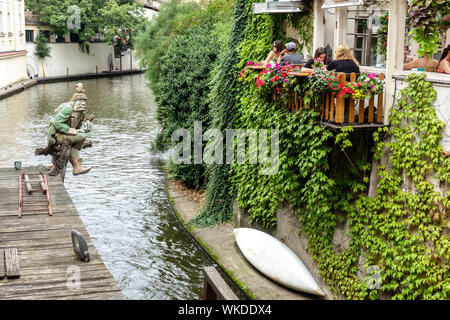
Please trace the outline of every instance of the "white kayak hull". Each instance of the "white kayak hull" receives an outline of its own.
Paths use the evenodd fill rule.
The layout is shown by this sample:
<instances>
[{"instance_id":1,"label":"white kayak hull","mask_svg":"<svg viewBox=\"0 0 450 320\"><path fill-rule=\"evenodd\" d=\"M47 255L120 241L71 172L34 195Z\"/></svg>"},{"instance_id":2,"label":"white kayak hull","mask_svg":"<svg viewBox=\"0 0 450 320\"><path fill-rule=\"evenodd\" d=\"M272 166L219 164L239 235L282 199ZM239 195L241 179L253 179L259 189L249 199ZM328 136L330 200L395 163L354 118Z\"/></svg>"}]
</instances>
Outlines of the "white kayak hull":
<instances>
[{"instance_id":1,"label":"white kayak hull","mask_svg":"<svg viewBox=\"0 0 450 320\"><path fill-rule=\"evenodd\" d=\"M289 248L284 244L275 238L268 234L255 229L245 228L233 229L235 235L236 241L244 257L258 270L269 278L282 285L294 290L320 296L324 296L324 294L311 274L299 257Z\"/></svg>"}]
</instances>

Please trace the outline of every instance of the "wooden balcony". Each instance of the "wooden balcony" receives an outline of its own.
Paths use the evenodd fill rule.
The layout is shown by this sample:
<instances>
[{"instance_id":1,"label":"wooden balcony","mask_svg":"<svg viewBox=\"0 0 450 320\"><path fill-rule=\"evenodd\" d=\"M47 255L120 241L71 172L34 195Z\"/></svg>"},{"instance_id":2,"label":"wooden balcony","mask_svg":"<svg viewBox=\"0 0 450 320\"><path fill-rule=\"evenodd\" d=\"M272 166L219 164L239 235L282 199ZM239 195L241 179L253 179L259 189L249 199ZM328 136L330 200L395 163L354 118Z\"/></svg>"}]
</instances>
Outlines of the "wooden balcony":
<instances>
[{"instance_id":1,"label":"wooden balcony","mask_svg":"<svg viewBox=\"0 0 450 320\"><path fill-rule=\"evenodd\" d=\"M375 130L380 127L383 127L384 92L373 96L369 99L363 100L356 100L352 98L348 98L338 97L337 94L329 92L323 92L321 98L321 102L313 106L320 113L319 122L323 125L335 129L339 129L343 127L351 125L356 129L360 129ZM288 98L274 94L271 98L272 102L282 100L282 103L292 112L300 112L304 106L304 92L294 92L293 90L288 94ZM350 74L342 74L339 81L345 85L346 81L355 82L359 75L354 73ZM310 74L297 72L290 74L305 80ZM258 71L265 69L265 66L252 66L251 69ZM384 74L380 74L378 77L381 81L385 78Z\"/></svg>"},{"instance_id":2,"label":"wooden balcony","mask_svg":"<svg viewBox=\"0 0 450 320\"><path fill-rule=\"evenodd\" d=\"M369 99L365 100L356 100L352 98L339 98L334 94L327 92L322 94L322 104L320 107L320 119L321 123L332 128L339 128L343 126L353 125L355 128L366 129L375 129L383 126L384 92L373 96ZM341 79L341 83L345 83L348 79L352 82L356 81L357 77L355 73L348 75L342 75ZM384 74L380 74L378 78L384 81Z\"/></svg>"}]
</instances>

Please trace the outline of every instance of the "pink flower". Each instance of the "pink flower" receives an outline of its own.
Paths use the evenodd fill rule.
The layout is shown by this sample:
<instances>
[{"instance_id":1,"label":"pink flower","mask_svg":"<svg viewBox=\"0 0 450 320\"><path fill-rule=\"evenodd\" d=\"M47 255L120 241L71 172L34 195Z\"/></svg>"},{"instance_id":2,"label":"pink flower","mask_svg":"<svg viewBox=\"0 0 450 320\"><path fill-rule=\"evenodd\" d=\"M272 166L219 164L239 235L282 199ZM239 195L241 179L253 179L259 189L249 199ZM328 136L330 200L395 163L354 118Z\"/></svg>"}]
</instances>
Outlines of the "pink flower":
<instances>
[{"instance_id":1,"label":"pink flower","mask_svg":"<svg viewBox=\"0 0 450 320\"><path fill-rule=\"evenodd\" d=\"M376 78L376 74L374 73L370 73L372 74L369 74L368 78L371 79L372 79Z\"/></svg>"}]
</instances>

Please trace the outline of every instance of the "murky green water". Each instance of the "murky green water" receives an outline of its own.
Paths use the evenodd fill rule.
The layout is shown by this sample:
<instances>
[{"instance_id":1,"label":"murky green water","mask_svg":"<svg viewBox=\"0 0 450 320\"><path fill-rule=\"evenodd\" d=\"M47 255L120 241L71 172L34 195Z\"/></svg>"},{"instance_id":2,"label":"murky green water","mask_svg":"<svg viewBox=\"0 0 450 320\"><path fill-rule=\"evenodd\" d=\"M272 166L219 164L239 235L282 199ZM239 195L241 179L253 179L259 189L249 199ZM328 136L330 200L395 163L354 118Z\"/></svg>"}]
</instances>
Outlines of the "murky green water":
<instances>
[{"instance_id":1,"label":"murky green water","mask_svg":"<svg viewBox=\"0 0 450 320\"><path fill-rule=\"evenodd\" d=\"M65 184L94 243L106 265L117 281L125 296L130 299L201 299L203 281L201 267L212 263L202 250L184 230L170 210L164 189L164 176L161 156L149 153L150 142L155 138L158 128L154 98L150 90L146 86L143 74L109 79L84 80L90 113L96 116L89 139L93 141L93 147L82 151L83 164L95 167L88 175L72 177L70 164L67 172ZM48 124L59 104L71 99L76 81L35 86L21 93L0 101L0 167L12 167L15 160L21 160L23 166L51 165L50 157L34 157L35 148L44 146Z\"/></svg>"}]
</instances>

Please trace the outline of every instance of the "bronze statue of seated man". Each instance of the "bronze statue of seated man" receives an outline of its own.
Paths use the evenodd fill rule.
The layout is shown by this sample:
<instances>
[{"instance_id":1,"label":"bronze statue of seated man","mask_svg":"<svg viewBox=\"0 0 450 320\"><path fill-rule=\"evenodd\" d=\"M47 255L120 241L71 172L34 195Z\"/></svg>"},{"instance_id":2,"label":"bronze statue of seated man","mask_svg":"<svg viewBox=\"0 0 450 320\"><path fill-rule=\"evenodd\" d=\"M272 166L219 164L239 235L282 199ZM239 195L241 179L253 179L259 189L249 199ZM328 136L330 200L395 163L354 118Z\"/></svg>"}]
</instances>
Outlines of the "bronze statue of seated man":
<instances>
[{"instance_id":1,"label":"bronze statue of seated man","mask_svg":"<svg viewBox=\"0 0 450 320\"><path fill-rule=\"evenodd\" d=\"M86 139L86 132L90 131L89 120L87 123L86 128L82 128L87 112L86 102L87 98L84 93L83 84L79 83L76 87L76 92L73 96L70 102L63 103L55 110L56 115L51 121L47 137L48 146L50 147L55 144L62 145L65 139L71 141L70 161L73 168L73 174L76 175L88 173L93 167L83 168L81 164L82 160L79 156L79 151L82 149Z\"/></svg>"}]
</instances>

